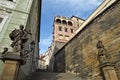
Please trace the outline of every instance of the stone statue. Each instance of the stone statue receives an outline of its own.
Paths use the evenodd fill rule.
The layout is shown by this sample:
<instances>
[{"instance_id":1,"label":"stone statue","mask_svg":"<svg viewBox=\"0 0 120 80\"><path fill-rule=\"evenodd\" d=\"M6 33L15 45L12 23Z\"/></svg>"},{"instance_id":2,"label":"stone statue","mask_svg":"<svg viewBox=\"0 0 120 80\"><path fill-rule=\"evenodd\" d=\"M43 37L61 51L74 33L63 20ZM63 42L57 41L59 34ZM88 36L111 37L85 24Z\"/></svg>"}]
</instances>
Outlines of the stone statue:
<instances>
[{"instance_id":1,"label":"stone statue","mask_svg":"<svg viewBox=\"0 0 120 80\"><path fill-rule=\"evenodd\" d=\"M9 52L8 50L9 49L5 47L2 53L1 54L0 60L1 59L4 63L6 59L7 60L16 60L20 61L20 62L22 65L25 64L29 55L28 52L29 54L30 50L25 50L24 46L25 45L23 44L27 42L29 37L28 38L28 34L32 35L29 30L28 32L25 28L24 30L24 26L22 24L21 26L20 24L19 29L14 29L9 35L9 36L12 41L11 47L13 48L13 51Z\"/></svg>"},{"instance_id":2,"label":"stone statue","mask_svg":"<svg viewBox=\"0 0 120 80\"><path fill-rule=\"evenodd\" d=\"M23 47L23 45L26 41L27 43L28 38L27 35L30 34L31 36L31 33L26 31L27 30L25 30L23 25L21 25L20 24L19 29L16 29L12 31L9 35L10 39L13 41L11 45L12 49L13 47L13 51L15 54L19 53L17 54L21 54Z\"/></svg>"},{"instance_id":3,"label":"stone statue","mask_svg":"<svg viewBox=\"0 0 120 80\"><path fill-rule=\"evenodd\" d=\"M104 47L103 43L101 42L103 41L99 41L97 44L97 46L96 46L98 50L98 59L100 63L103 63L108 62L108 55L105 48Z\"/></svg>"},{"instance_id":4,"label":"stone statue","mask_svg":"<svg viewBox=\"0 0 120 80\"><path fill-rule=\"evenodd\" d=\"M2 53L2 55L6 54L8 52L8 48L5 47Z\"/></svg>"},{"instance_id":5,"label":"stone statue","mask_svg":"<svg viewBox=\"0 0 120 80\"><path fill-rule=\"evenodd\" d=\"M9 48L5 47L2 53L0 54L2 54L1 57L4 57L7 53L8 55L8 49Z\"/></svg>"}]
</instances>

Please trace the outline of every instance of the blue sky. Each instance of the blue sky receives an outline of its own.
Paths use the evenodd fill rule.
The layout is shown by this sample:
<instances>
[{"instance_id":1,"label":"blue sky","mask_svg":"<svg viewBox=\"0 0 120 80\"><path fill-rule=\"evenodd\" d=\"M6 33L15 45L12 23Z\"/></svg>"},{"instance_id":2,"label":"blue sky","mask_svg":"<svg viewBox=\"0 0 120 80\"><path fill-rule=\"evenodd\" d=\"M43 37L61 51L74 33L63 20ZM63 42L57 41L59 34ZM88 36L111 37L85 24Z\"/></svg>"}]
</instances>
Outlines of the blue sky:
<instances>
[{"instance_id":1,"label":"blue sky","mask_svg":"<svg viewBox=\"0 0 120 80\"><path fill-rule=\"evenodd\" d=\"M101 4L103 0L42 0L42 7L41 20L41 24L40 39L40 44L39 42L40 47L41 51L40 49L40 54L42 54L47 50L50 45L52 41L53 24L53 23L55 15L56 16L60 16L69 17L69 18L73 15L79 17L83 19L87 19L90 14Z\"/></svg>"}]
</instances>

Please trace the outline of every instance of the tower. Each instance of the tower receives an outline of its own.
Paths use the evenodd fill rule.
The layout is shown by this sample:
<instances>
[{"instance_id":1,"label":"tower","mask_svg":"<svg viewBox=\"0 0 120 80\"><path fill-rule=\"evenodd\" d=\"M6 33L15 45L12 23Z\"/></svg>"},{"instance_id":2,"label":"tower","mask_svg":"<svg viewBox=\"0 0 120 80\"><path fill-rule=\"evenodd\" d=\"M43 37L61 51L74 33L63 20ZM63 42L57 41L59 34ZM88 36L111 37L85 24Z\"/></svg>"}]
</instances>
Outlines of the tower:
<instances>
[{"instance_id":1,"label":"tower","mask_svg":"<svg viewBox=\"0 0 120 80\"><path fill-rule=\"evenodd\" d=\"M65 43L69 41L75 34L75 32L84 21L84 20L79 18L75 16L73 16L70 18L60 16L56 16L54 20L53 29L53 42L61 42Z\"/></svg>"}]
</instances>

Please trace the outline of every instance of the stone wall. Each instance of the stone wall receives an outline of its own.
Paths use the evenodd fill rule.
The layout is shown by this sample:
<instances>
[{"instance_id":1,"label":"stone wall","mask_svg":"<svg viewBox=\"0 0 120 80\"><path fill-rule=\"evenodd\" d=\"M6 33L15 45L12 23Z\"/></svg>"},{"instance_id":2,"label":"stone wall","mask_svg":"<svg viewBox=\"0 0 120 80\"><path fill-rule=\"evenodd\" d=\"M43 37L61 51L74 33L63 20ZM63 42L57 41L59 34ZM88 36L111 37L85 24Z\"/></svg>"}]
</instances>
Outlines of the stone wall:
<instances>
[{"instance_id":1,"label":"stone wall","mask_svg":"<svg viewBox=\"0 0 120 80\"><path fill-rule=\"evenodd\" d=\"M120 43L120 1L118 1L113 4L113 5L108 8L102 13L98 16L92 21L83 29L71 40L55 54L55 71L60 72L64 72L64 71L68 72L77 73L84 79L87 80L85 79L103 80L100 73L98 65L99 65L98 58L97 60L98 51L96 47L97 44L100 39L103 43L107 51L107 54L111 55L111 61L115 62L115 69L117 73L118 78L120 79ZM62 66L64 67L61 67Z\"/></svg>"}]
</instances>

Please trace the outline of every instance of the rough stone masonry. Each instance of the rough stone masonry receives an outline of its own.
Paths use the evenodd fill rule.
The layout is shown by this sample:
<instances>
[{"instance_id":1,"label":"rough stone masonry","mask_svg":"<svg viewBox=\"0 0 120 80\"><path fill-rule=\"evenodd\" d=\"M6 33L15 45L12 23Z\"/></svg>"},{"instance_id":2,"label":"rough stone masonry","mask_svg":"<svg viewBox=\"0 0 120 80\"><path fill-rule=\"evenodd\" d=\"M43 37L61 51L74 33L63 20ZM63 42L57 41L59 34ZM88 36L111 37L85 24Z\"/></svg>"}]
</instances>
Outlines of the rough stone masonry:
<instances>
[{"instance_id":1,"label":"rough stone masonry","mask_svg":"<svg viewBox=\"0 0 120 80\"><path fill-rule=\"evenodd\" d=\"M64 46L54 55L55 57L55 67L54 71L59 72L70 72L75 73L84 80L90 79L95 80L104 80L104 76L101 72L99 67L98 54L98 50L96 47L98 41L102 41L106 50L107 54L110 55L110 61L115 63L115 66L114 66L116 74L117 74L118 80L120 80L120 1L116 1L114 4L109 7L103 12L99 15L93 20L83 29L71 40Z\"/></svg>"}]
</instances>

